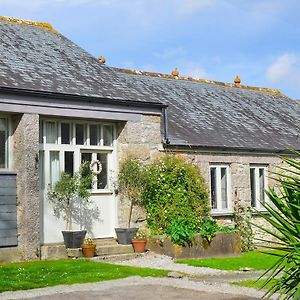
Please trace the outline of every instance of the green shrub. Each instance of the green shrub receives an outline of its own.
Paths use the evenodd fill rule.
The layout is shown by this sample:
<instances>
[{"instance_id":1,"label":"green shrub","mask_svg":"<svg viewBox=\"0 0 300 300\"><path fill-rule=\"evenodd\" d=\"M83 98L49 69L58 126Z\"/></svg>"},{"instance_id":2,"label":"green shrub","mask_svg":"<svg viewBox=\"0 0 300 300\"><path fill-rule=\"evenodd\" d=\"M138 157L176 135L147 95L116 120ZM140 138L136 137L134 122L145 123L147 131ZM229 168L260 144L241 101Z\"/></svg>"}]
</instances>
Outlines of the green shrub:
<instances>
[{"instance_id":1,"label":"green shrub","mask_svg":"<svg viewBox=\"0 0 300 300\"><path fill-rule=\"evenodd\" d=\"M181 246L186 245L184 244L190 245L195 234L199 227L199 221L196 220L195 217L178 217L172 221L169 225L166 230L167 236L168 234L171 238L172 242L176 244Z\"/></svg>"},{"instance_id":2,"label":"green shrub","mask_svg":"<svg viewBox=\"0 0 300 300\"><path fill-rule=\"evenodd\" d=\"M296 300L300 299L300 162L296 160L300 158L300 152L293 151L297 155L297 159L281 158L290 168L280 168L284 173L280 175L279 179L274 178L279 182L280 192L270 188L267 193L271 203L267 203L263 204L269 213L268 215L257 212L262 217L274 228L271 230L261 226L257 226L267 233L276 238L276 241L266 241L272 245L271 249L282 250L278 252L269 254L278 256L278 262L266 272L268 276L263 286L268 288L268 291L264 297L269 297L277 292L283 294L282 299L292 299Z\"/></svg>"},{"instance_id":3,"label":"green shrub","mask_svg":"<svg viewBox=\"0 0 300 300\"><path fill-rule=\"evenodd\" d=\"M191 217L199 221L209 214L209 207L208 194L205 182L199 170L193 165L180 158L169 156L163 158L155 161L146 168L145 188L142 194L146 209L148 214L147 219L148 225L154 234L159 234L164 233L170 224L175 220L179 218Z\"/></svg>"},{"instance_id":4,"label":"green shrub","mask_svg":"<svg viewBox=\"0 0 300 300\"><path fill-rule=\"evenodd\" d=\"M220 228L214 219L210 218L204 218L199 225L199 233L203 239L204 237L208 242L210 244L213 238L219 230Z\"/></svg>"}]
</instances>

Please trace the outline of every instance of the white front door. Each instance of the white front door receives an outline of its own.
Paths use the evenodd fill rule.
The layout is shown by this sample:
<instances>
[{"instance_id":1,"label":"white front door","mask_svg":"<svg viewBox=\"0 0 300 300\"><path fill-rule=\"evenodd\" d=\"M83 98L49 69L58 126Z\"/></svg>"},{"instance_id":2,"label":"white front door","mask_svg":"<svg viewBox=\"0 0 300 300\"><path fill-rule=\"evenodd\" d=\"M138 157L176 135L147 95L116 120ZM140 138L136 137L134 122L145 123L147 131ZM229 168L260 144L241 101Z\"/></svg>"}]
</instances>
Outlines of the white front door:
<instances>
[{"instance_id":1,"label":"white front door","mask_svg":"<svg viewBox=\"0 0 300 300\"><path fill-rule=\"evenodd\" d=\"M65 222L62 217L54 214L53 206L47 199L47 192L56 182L59 178L62 171L73 175L78 170L83 161L95 162L93 166L95 174L101 165L102 169L100 173L94 175L93 183L91 189L92 194L88 202L80 202L77 208L74 212L73 229L86 229L89 235L96 238L109 237L114 236L114 229L117 225L116 210L116 200L113 191L113 184L115 180L116 172L116 149L115 128L114 124L66 120L55 120L47 119L41 120L40 127L40 163L42 214L42 239L43 243L52 243L62 241L61 230L65 230Z\"/></svg>"}]
</instances>

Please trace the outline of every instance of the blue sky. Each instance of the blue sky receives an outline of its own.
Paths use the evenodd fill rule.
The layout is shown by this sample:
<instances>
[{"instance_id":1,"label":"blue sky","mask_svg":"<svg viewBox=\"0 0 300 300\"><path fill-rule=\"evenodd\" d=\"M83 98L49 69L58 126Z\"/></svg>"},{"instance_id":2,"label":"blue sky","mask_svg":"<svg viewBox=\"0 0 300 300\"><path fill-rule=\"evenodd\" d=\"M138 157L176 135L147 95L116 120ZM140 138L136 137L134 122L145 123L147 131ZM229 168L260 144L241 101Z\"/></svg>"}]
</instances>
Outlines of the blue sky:
<instances>
[{"instance_id":1,"label":"blue sky","mask_svg":"<svg viewBox=\"0 0 300 300\"><path fill-rule=\"evenodd\" d=\"M1 15L51 23L53 27L96 57L102 55L106 57L108 65L117 67L168 73L177 67L181 75L190 76L227 82L232 82L236 74L242 78L242 84L280 89L285 94L295 99L300 99L300 0L152 0L28 0L0 0L0 11Z\"/></svg>"}]
</instances>

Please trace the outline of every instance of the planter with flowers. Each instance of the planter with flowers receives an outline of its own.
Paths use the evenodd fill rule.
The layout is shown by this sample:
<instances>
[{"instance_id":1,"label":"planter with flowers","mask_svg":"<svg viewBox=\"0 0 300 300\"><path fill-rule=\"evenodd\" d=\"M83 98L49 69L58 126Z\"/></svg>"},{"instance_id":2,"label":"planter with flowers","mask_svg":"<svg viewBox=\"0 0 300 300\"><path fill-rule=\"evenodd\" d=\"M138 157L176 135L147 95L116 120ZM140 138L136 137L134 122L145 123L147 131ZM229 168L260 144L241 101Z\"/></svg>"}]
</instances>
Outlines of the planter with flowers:
<instances>
[{"instance_id":1,"label":"planter with flowers","mask_svg":"<svg viewBox=\"0 0 300 300\"><path fill-rule=\"evenodd\" d=\"M138 253L142 253L145 252L147 240L149 237L149 229L145 227L140 227L131 242L134 248L134 251Z\"/></svg>"},{"instance_id":2,"label":"planter with flowers","mask_svg":"<svg viewBox=\"0 0 300 300\"><path fill-rule=\"evenodd\" d=\"M89 237L84 239L82 246L81 246L84 257L94 257L96 247L96 243L95 242L92 238Z\"/></svg>"}]
</instances>

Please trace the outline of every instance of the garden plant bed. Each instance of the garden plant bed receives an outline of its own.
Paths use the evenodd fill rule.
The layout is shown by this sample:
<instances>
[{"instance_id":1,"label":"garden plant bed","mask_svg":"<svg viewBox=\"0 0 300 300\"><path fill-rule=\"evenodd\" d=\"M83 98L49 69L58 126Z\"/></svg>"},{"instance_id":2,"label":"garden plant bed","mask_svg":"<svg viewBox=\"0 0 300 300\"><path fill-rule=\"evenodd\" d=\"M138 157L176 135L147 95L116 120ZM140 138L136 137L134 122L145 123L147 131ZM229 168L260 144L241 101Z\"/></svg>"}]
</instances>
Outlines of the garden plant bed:
<instances>
[{"instance_id":1,"label":"garden plant bed","mask_svg":"<svg viewBox=\"0 0 300 300\"><path fill-rule=\"evenodd\" d=\"M231 256L240 255L241 251L241 242L239 233L234 232L232 233L217 233L209 245L207 240L202 238L200 235L196 235L194 239L190 245L183 246L179 246L174 244L169 237L161 236L155 236L149 239L146 248L156 253L170 256L174 258L195 258L208 257L227 256Z\"/></svg>"}]
</instances>

